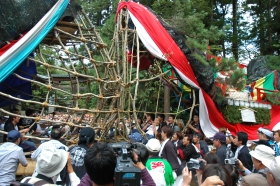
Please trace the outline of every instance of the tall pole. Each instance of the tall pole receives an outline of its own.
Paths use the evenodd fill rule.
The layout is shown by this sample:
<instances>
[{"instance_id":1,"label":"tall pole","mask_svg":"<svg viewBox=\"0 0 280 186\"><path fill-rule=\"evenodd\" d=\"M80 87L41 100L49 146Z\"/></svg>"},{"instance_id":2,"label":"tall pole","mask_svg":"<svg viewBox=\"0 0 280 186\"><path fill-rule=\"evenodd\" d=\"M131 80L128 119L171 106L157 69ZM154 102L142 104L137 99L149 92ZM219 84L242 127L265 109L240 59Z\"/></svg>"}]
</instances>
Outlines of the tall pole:
<instances>
[{"instance_id":1,"label":"tall pole","mask_svg":"<svg viewBox=\"0 0 280 186\"><path fill-rule=\"evenodd\" d=\"M168 86L164 86L164 113L170 113L170 88ZM170 114L165 114L166 121L168 119L169 115Z\"/></svg>"}]
</instances>

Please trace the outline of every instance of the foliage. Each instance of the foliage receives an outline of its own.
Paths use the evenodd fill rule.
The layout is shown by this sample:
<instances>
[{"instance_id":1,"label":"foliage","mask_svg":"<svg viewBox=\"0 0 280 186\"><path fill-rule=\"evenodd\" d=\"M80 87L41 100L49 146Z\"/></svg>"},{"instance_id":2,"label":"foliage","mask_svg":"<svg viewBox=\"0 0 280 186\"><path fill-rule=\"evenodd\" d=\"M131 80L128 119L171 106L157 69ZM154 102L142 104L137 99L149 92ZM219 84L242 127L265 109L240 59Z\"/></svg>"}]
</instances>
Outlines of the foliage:
<instances>
[{"instance_id":1,"label":"foliage","mask_svg":"<svg viewBox=\"0 0 280 186\"><path fill-rule=\"evenodd\" d=\"M266 67L267 65L270 69L277 70L280 74L280 66L279 61L280 63L280 56L267 55L266 58Z\"/></svg>"},{"instance_id":2,"label":"foliage","mask_svg":"<svg viewBox=\"0 0 280 186\"><path fill-rule=\"evenodd\" d=\"M96 1L88 0L76 0L76 2L82 6L85 11L86 13L87 11L88 16L94 25L98 27L103 25L106 20L110 17L113 10L112 8L113 2L113 0L94 0Z\"/></svg>"},{"instance_id":3,"label":"foliage","mask_svg":"<svg viewBox=\"0 0 280 186\"><path fill-rule=\"evenodd\" d=\"M230 85L231 85L236 88L236 89L240 91L244 89L246 84L246 80L244 78L245 75L243 70L241 69L236 69L233 73L230 79L229 78Z\"/></svg>"},{"instance_id":4,"label":"foliage","mask_svg":"<svg viewBox=\"0 0 280 186\"><path fill-rule=\"evenodd\" d=\"M266 94L266 98L271 104L275 105L279 105L280 107L280 92L274 92L271 94Z\"/></svg>"},{"instance_id":5,"label":"foliage","mask_svg":"<svg viewBox=\"0 0 280 186\"><path fill-rule=\"evenodd\" d=\"M242 123L241 111L239 109L245 108L243 107L231 106L227 105L222 111L224 117L227 122L233 124ZM263 124L268 125L270 124L271 114L270 116L270 111L269 109L259 108L254 108L252 109L256 111L255 113L256 123L248 123L248 124L252 125ZM247 124L245 123L243 123L243 124Z\"/></svg>"}]
</instances>

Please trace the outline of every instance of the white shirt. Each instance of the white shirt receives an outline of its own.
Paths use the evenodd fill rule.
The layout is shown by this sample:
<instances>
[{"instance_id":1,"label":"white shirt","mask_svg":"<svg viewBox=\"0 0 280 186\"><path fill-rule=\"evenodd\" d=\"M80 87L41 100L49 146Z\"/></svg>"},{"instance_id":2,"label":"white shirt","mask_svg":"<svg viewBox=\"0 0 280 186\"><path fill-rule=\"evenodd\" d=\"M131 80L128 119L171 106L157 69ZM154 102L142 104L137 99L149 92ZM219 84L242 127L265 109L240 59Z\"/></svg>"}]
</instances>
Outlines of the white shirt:
<instances>
[{"instance_id":1,"label":"white shirt","mask_svg":"<svg viewBox=\"0 0 280 186\"><path fill-rule=\"evenodd\" d=\"M160 151L158 156L161 157L162 152L166 143L167 143L169 139L166 139L166 140L162 142Z\"/></svg>"},{"instance_id":2,"label":"white shirt","mask_svg":"<svg viewBox=\"0 0 280 186\"><path fill-rule=\"evenodd\" d=\"M234 158L237 159L238 157L239 152L243 147L245 145L240 145L242 146L237 147Z\"/></svg>"},{"instance_id":3,"label":"white shirt","mask_svg":"<svg viewBox=\"0 0 280 186\"><path fill-rule=\"evenodd\" d=\"M147 134L152 135L153 137L154 133L153 127L151 124L147 129L146 135ZM158 128L158 126L156 126L156 131Z\"/></svg>"},{"instance_id":4,"label":"white shirt","mask_svg":"<svg viewBox=\"0 0 280 186\"><path fill-rule=\"evenodd\" d=\"M58 148L56 149L63 148L64 148L65 151L68 151L68 147L63 144L57 140L52 139L52 140L42 143L32 154L31 156L32 160L35 160L36 162L37 158L43 149L54 148Z\"/></svg>"}]
</instances>

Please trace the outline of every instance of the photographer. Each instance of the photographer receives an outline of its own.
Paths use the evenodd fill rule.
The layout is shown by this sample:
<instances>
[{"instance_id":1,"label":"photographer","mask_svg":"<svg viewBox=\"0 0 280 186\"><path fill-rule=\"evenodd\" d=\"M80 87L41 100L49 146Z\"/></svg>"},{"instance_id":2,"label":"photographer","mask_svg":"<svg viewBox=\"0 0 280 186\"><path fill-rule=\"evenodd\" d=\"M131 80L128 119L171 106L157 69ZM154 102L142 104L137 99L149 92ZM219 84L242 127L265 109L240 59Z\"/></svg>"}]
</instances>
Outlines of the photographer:
<instances>
[{"instance_id":1,"label":"photographer","mask_svg":"<svg viewBox=\"0 0 280 186\"><path fill-rule=\"evenodd\" d=\"M241 183L241 185L255 186L256 185L267 185L267 182L265 172L270 165L271 162L273 162L275 154L274 150L271 148L267 146L263 145L257 145L257 147L253 150L255 151L250 151L250 155L252 156L252 159L254 167L257 171L257 173L252 173L247 169L245 168L241 162L240 160L239 163L239 170L244 172L246 176L243 177Z\"/></svg>"},{"instance_id":2,"label":"photographer","mask_svg":"<svg viewBox=\"0 0 280 186\"><path fill-rule=\"evenodd\" d=\"M205 179L202 184L199 185L201 186L210 186L225 185L223 179L222 181L218 175L213 175L211 176L210 176L206 178ZM189 168L185 167L182 172L183 177L183 181L182 186L189 186L191 182L192 178L192 172L187 169ZM219 172L215 173L218 174L218 173Z\"/></svg>"},{"instance_id":3,"label":"photographer","mask_svg":"<svg viewBox=\"0 0 280 186\"><path fill-rule=\"evenodd\" d=\"M115 181L115 171L117 159L117 157L112 147L109 145L105 143L96 143L94 146L88 149L84 159L87 173L82 179L80 184L78 185L83 186L105 186L103 185L109 186L113 186ZM133 165L141 170L141 174L142 184L144 186L155 186L155 184L152 178L145 167L141 161L140 162L136 153L132 152L134 162Z\"/></svg>"}]
</instances>

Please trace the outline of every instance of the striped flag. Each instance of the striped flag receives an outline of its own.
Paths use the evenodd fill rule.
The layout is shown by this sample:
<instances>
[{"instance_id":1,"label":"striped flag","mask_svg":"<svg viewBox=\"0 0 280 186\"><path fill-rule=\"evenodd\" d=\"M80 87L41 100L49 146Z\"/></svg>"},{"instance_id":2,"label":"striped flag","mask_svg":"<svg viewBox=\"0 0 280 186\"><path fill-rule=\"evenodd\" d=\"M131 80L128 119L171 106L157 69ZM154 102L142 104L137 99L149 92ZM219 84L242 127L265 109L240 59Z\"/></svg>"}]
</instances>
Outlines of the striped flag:
<instances>
[{"instance_id":1,"label":"striped flag","mask_svg":"<svg viewBox=\"0 0 280 186\"><path fill-rule=\"evenodd\" d=\"M269 74L253 83L253 100L257 100L257 90L256 88L266 89L263 91L260 92L268 93L272 93L268 91L264 91L267 90L275 90L274 83L275 76L275 72L273 72Z\"/></svg>"}]
</instances>

